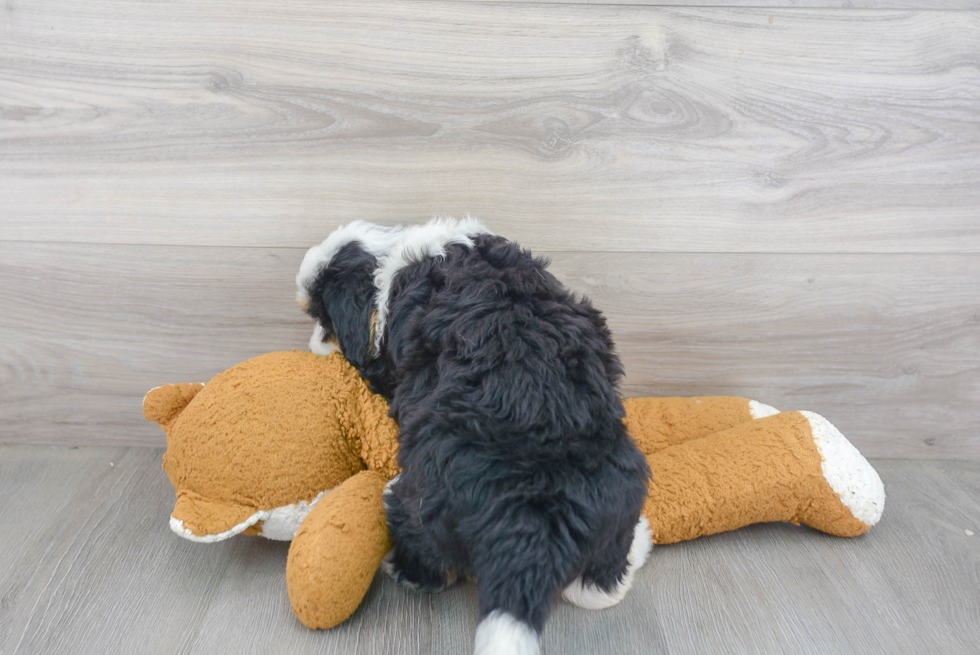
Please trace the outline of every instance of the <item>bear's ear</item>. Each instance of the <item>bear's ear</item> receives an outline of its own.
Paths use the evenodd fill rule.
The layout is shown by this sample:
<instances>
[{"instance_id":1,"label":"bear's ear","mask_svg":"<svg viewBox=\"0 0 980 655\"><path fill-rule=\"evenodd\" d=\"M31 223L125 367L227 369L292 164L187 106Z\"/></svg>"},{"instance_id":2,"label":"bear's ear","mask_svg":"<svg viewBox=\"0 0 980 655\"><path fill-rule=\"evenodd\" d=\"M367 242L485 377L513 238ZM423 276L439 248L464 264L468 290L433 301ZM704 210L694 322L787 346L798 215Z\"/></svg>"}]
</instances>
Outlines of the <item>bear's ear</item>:
<instances>
[{"instance_id":1,"label":"bear's ear","mask_svg":"<svg viewBox=\"0 0 980 655\"><path fill-rule=\"evenodd\" d=\"M159 423L166 430L204 386L200 383L181 383L161 386L149 391L144 398L143 405L143 413L145 418Z\"/></svg>"}]
</instances>

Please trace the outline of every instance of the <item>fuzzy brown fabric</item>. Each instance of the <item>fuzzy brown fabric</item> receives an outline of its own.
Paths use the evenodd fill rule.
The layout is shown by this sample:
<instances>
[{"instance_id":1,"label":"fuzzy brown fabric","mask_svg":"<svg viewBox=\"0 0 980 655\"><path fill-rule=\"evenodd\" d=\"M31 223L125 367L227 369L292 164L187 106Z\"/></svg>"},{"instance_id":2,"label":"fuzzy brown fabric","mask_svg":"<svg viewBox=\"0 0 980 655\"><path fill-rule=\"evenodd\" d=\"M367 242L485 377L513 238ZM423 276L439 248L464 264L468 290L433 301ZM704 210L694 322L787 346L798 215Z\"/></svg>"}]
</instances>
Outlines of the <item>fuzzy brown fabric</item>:
<instances>
[{"instance_id":1,"label":"fuzzy brown fabric","mask_svg":"<svg viewBox=\"0 0 980 655\"><path fill-rule=\"evenodd\" d=\"M386 526L382 495L387 478L377 472L365 471L354 476L319 502L305 519L290 548L287 564L287 587L293 610L306 626L316 629L330 628L346 620L359 605L370 586L382 558L391 547Z\"/></svg>"},{"instance_id":2,"label":"fuzzy brown fabric","mask_svg":"<svg viewBox=\"0 0 980 655\"><path fill-rule=\"evenodd\" d=\"M198 383L180 383L166 385L150 390L144 399L144 416L149 420L157 421L166 430L205 385Z\"/></svg>"},{"instance_id":3,"label":"fuzzy brown fabric","mask_svg":"<svg viewBox=\"0 0 980 655\"><path fill-rule=\"evenodd\" d=\"M785 412L765 418L750 421L711 435L672 446L647 457L653 474L644 511L650 522L655 544L670 544L762 522L786 521L805 524L828 533L845 537L857 536L869 530L870 526L853 517L823 476L821 462L808 419L799 412Z\"/></svg>"},{"instance_id":4,"label":"fuzzy brown fabric","mask_svg":"<svg viewBox=\"0 0 980 655\"><path fill-rule=\"evenodd\" d=\"M311 500L321 492L333 489L307 515L291 545L287 568L289 595L297 616L311 628L328 628L348 618L364 597L382 557L390 547L382 499L383 485L397 473L398 429L383 398L370 392L358 373L338 352L326 357L296 351L266 354L235 366L206 384L173 384L150 391L144 402L144 416L161 424L169 437L164 466L178 494L173 516L196 536L222 534L257 512ZM693 398L636 398L625 401L627 428L648 459L653 475L645 508L657 544L677 542L765 521L794 521L838 536L856 536L870 527L853 517L823 477L820 458L807 417L794 411L752 421L748 399L727 397ZM263 534L261 521L244 533Z\"/></svg>"},{"instance_id":5,"label":"fuzzy brown fabric","mask_svg":"<svg viewBox=\"0 0 980 655\"><path fill-rule=\"evenodd\" d=\"M628 398L624 402L626 413L625 423L630 434L643 454L650 455L668 447L706 436L752 420L748 398L718 396L707 397Z\"/></svg>"},{"instance_id":6,"label":"fuzzy brown fabric","mask_svg":"<svg viewBox=\"0 0 980 655\"><path fill-rule=\"evenodd\" d=\"M251 359L228 370L204 385L173 384L150 391L144 403L144 414L166 428L168 446L163 465L177 491L178 501L173 513L195 536L219 534L244 521L253 513L313 499L321 492L331 489L368 467L389 478L397 472L397 426L387 415L386 401L370 392L355 370L339 355L324 357L304 352L276 352Z\"/></svg>"}]
</instances>

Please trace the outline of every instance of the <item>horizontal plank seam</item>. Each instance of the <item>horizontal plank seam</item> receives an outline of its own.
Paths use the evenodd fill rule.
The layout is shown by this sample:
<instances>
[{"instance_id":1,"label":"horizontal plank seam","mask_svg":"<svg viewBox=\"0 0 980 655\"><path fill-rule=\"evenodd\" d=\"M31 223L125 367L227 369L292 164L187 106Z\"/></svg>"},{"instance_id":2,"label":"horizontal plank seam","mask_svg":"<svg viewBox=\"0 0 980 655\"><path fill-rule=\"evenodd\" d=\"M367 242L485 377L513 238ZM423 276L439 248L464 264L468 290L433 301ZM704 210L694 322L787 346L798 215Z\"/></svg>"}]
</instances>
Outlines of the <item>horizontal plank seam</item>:
<instances>
[{"instance_id":1,"label":"horizontal plank seam","mask_svg":"<svg viewBox=\"0 0 980 655\"><path fill-rule=\"evenodd\" d=\"M560 254L606 254L611 255L634 254L675 254L698 255L814 255L822 256L839 255L898 256L922 256L929 257L937 255L980 256L980 252L941 250L943 251L778 251L700 250L696 251L684 250L575 250L536 248L534 252ZM300 252L307 250L309 246L273 246L162 243L128 243L81 241L34 240L0 239L0 246L12 244L61 245L104 247L189 248L253 249L262 250L293 250Z\"/></svg>"},{"instance_id":2,"label":"horizontal plank seam","mask_svg":"<svg viewBox=\"0 0 980 655\"><path fill-rule=\"evenodd\" d=\"M951 8L895 6L875 7L811 6L717 4L691 4L649 3L639 2L635 3L625 2L614 3L582 1L578 2L563 0L537 0L533 2L522 2L518 0L423 0L430 3L467 5L466 4L514 5L532 6L537 5L567 5L572 6L682 9L723 9L738 10L753 9L806 11L873 12L878 11L885 12L904 11L949 13L954 12L973 12L980 11L980 7L972 8Z\"/></svg>"}]
</instances>

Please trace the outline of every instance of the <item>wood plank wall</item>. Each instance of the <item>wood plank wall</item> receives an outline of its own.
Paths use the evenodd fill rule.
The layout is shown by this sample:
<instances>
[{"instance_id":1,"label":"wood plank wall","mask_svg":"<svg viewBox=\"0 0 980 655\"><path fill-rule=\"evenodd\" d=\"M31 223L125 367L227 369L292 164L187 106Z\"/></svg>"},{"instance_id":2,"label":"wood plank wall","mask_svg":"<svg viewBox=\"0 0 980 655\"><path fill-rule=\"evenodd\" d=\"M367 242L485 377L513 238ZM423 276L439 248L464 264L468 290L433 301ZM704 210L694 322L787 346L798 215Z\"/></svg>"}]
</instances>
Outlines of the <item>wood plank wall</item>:
<instances>
[{"instance_id":1,"label":"wood plank wall","mask_svg":"<svg viewBox=\"0 0 980 655\"><path fill-rule=\"evenodd\" d=\"M0 7L0 443L161 445L163 432L140 417L144 391L167 382L203 380L249 356L306 345L310 324L292 302L292 278L305 249L340 224L359 217L386 223L422 221L436 214L477 214L496 231L552 258L555 273L607 312L628 370L627 395L739 394L788 409L811 409L830 417L868 456L980 459L980 2L918 0L673 2L670 8L647 3L315 2L261 0L198 2L7 0Z\"/></svg>"}]
</instances>

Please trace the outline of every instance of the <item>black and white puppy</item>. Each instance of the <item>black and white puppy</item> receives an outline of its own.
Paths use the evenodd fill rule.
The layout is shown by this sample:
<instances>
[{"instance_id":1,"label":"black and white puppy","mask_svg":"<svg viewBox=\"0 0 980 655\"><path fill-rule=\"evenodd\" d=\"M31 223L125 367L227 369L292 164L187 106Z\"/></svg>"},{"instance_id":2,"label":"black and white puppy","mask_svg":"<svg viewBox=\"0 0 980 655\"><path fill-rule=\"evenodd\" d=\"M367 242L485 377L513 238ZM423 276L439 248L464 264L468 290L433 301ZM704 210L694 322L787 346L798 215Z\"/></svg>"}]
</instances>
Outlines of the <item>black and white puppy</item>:
<instances>
[{"instance_id":1,"label":"black and white puppy","mask_svg":"<svg viewBox=\"0 0 980 655\"><path fill-rule=\"evenodd\" d=\"M386 566L395 579L426 590L440 589L462 575L478 579L481 621L476 632L476 653L483 655L525 655L539 652L539 637L557 590L571 603L594 610L610 607L622 599L652 547L648 524L640 514L650 469L623 426L624 411L616 386L623 372L604 319L588 300L570 294L547 270L547 262L492 234L476 220L439 220L409 228L388 228L357 221L339 229L307 253L297 278L298 298L317 322L310 348L323 353L338 347L376 391L390 399L392 416L399 422L401 475L386 490L387 517L394 545Z\"/></svg>"}]
</instances>

